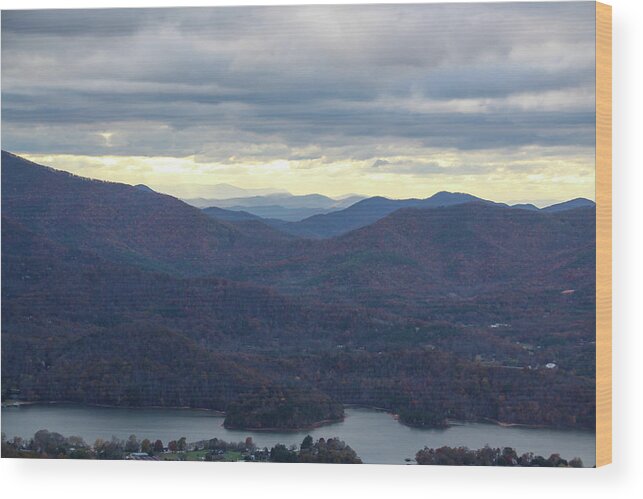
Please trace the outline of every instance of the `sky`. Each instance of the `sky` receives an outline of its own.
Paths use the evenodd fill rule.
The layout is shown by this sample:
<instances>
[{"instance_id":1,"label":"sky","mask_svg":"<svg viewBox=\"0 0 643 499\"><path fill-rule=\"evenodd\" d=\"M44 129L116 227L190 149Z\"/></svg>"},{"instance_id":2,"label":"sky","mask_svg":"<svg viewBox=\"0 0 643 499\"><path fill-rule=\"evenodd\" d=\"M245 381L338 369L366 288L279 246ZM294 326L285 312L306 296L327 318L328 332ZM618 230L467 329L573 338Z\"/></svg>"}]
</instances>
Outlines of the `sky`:
<instances>
[{"instance_id":1,"label":"sky","mask_svg":"<svg viewBox=\"0 0 643 499\"><path fill-rule=\"evenodd\" d=\"M133 184L144 183L157 190L183 197L207 197L212 186L223 182L243 188L267 188L304 194L316 192L334 197L350 193L398 198L425 197L442 190L468 192L494 201L548 203L579 197L594 199L595 93L594 2L441 4L2 11L2 148L37 162L85 176Z\"/></svg>"}]
</instances>

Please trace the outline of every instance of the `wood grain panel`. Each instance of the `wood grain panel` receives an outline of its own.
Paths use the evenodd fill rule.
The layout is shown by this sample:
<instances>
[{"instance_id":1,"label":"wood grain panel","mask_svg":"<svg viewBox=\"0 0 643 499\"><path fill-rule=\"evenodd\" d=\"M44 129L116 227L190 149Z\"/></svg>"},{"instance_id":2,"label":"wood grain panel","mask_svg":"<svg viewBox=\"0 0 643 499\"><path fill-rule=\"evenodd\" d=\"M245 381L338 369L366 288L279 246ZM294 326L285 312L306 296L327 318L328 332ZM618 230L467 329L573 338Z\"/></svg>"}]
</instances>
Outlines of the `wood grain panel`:
<instances>
[{"instance_id":1,"label":"wood grain panel","mask_svg":"<svg viewBox=\"0 0 643 499\"><path fill-rule=\"evenodd\" d=\"M612 289L612 229L611 225L612 211L612 84L612 11L611 6L596 2L596 185L597 221L596 302L596 370L597 374L596 405L596 465L601 466L612 462Z\"/></svg>"}]
</instances>

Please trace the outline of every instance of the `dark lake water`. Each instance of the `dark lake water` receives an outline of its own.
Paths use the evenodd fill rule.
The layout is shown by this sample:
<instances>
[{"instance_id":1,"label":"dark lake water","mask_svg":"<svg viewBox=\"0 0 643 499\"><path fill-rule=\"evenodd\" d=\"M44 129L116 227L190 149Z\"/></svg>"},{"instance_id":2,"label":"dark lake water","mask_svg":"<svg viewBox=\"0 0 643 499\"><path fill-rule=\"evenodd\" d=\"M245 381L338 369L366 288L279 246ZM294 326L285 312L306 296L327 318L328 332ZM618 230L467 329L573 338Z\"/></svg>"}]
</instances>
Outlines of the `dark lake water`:
<instances>
[{"instance_id":1,"label":"dark lake water","mask_svg":"<svg viewBox=\"0 0 643 499\"><path fill-rule=\"evenodd\" d=\"M586 467L595 464L595 436L593 432L507 427L478 423L469 423L442 430L432 430L412 428L401 424L388 413L362 408L347 408L345 421L302 432L258 432L225 429L222 425L224 417L209 411L185 409L137 409L85 406L66 404L39 404L2 408L2 431L10 438L14 436L29 438L41 428L67 435L78 435L91 444L97 438L110 438L114 436L124 439L133 434L140 438L161 439L164 443L184 436L191 442L215 437L228 441L241 441L250 435L258 446L272 446L278 443L299 444L308 433L316 438L339 437L352 447L365 463L404 464L406 458L414 458L416 452L423 447L464 446L475 449L488 444L494 447L513 447L520 453L530 451L545 457L557 452L564 458L580 457Z\"/></svg>"}]
</instances>

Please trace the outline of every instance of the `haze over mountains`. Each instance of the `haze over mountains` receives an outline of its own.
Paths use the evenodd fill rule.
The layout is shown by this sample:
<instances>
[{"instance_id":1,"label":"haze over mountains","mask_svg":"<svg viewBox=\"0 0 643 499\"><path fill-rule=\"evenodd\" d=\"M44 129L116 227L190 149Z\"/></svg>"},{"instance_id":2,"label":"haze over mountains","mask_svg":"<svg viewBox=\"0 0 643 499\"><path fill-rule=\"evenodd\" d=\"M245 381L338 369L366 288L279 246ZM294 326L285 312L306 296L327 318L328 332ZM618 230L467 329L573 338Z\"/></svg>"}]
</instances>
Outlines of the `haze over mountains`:
<instances>
[{"instance_id":1,"label":"haze over mountains","mask_svg":"<svg viewBox=\"0 0 643 499\"><path fill-rule=\"evenodd\" d=\"M380 196L369 197L353 194L332 198L319 194L294 195L287 192L268 189L243 189L227 184L218 184L211 187L212 197L182 199L188 204L202 209L211 216L226 221L254 220L261 219L267 224L292 235L311 238L324 238L336 236L370 224L401 208L429 208L449 206L475 201L526 210L537 211L542 209L530 203L514 204L498 203L468 194L442 191L423 199L391 199ZM542 208L546 212L563 211L574 208L595 206L594 202L585 198L577 198ZM144 185L136 185L138 189L153 190Z\"/></svg>"},{"instance_id":2,"label":"haze over mountains","mask_svg":"<svg viewBox=\"0 0 643 499\"><path fill-rule=\"evenodd\" d=\"M17 390L28 400L64 400L125 405L184 405L222 409L250 394L287 393L284 404L307 425L324 418L328 400L386 407L407 423L440 426L447 419L491 419L517 423L592 428L594 411L595 210L592 203L577 200L550 210L518 209L461 194L441 193L424 200L365 199L337 211L293 223L270 220L221 208L201 210L172 197L129 185L90 180L47 168L2 152L2 270L3 390ZM555 360L555 371L540 367ZM292 227L304 227L299 236Z\"/></svg>"},{"instance_id":3,"label":"haze over mountains","mask_svg":"<svg viewBox=\"0 0 643 499\"><path fill-rule=\"evenodd\" d=\"M369 225L401 208L431 208L453 206L471 202L508 207L508 205L479 198L469 194L445 192L439 192L425 199L390 199L378 196L367 198L352 196L345 198L339 202L320 195L294 196L275 195L217 201L209 200L214 204L204 208L205 213L222 220L234 220L263 218L265 223L293 235L310 238L325 238L337 236L358 228ZM582 198L572 200L543 208L545 212L560 212L579 207L591 207L595 205L593 201ZM534 211L540 210L532 204L515 204L510 208ZM309 216L305 215L314 212Z\"/></svg>"},{"instance_id":4,"label":"haze over mountains","mask_svg":"<svg viewBox=\"0 0 643 499\"><path fill-rule=\"evenodd\" d=\"M191 204L196 203L195 205L201 202L206 203L211 199L222 200L233 198L239 198L277 194L288 194L286 190L275 188L243 188L225 183L220 183L212 185L188 183L180 183L172 187L172 191L173 195L184 199Z\"/></svg>"},{"instance_id":5,"label":"haze over mountains","mask_svg":"<svg viewBox=\"0 0 643 499\"><path fill-rule=\"evenodd\" d=\"M363 196L350 195L336 199L318 194L298 195L293 195L289 193L280 193L258 196L238 197L219 199L186 199L185 202L200 208L207 208L211 207L224 208L234 211L246 211L263 218L272 219L278 219L284 221L297 221L315 215L343 209L364 198Z\"/></svg>"}]
</instances>

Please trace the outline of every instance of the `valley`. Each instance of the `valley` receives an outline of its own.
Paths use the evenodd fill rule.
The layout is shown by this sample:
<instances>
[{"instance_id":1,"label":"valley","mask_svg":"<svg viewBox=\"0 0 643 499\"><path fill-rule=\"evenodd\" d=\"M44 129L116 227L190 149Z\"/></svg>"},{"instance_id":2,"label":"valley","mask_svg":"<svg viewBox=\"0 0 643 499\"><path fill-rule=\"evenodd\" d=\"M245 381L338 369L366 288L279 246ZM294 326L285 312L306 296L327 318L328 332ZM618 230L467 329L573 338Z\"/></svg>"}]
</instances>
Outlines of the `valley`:
<instances>
[{"instance_id":1,"label":"valley","mask_svg":"<svg viewBox=\"0 0 643 499\"><path fill-rule=\"evenodd\" d=\"M543 209L513 207L457 193L440 193L423 200L363 199L330 212L289 222L229 209L240 205L197 208L173 197L128 185L91 180L41 166L4 151L2 155L2 400L59 401L132 407L197 407L225 411L230 416L229 427L296 429L343 418L346 403L373 406L398 414L402 423L419 428L444 428L451 421L486 421L574 429L595 428L595 207L586 199Z\"/></svg>"}]
</instances>

